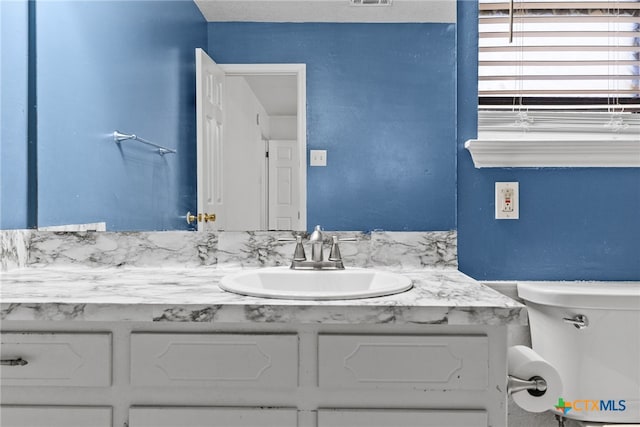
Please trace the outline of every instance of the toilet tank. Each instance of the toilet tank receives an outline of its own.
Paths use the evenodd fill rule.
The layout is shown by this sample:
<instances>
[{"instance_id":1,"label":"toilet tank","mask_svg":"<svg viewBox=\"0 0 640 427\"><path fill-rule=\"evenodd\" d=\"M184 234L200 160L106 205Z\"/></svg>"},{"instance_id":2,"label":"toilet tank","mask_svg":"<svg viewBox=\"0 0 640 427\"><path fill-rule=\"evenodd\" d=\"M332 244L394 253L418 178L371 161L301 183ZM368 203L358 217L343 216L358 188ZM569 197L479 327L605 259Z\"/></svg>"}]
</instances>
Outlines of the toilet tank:
<instances>
[{"instance_id":1,"label":"toilet tank","mask_svg":"<svg viewBox=\"0 0 640 427\"><path fill-rule=\"evenodd\" d=\"M572 404L563 416L569 418L588 421L614 423L640 423L640 282L518 282L518 294L526 303L529 316L533 350L549 362L558 370L563 382L563 394L557 398ZM580 328L564 319L580 320L580 316L584 316L588 325ZM558 414L564 411L554 410Z\"/></svg>"}]
</instances>

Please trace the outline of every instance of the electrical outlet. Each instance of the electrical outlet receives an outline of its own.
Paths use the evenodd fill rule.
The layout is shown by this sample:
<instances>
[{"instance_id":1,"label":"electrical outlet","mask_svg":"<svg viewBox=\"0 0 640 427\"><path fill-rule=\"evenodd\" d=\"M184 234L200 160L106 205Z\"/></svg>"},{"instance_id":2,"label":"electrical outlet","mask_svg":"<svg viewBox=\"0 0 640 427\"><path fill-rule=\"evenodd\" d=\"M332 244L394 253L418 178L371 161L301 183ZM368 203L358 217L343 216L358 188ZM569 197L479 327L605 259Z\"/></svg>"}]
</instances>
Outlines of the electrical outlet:
<instances>
[{"instance_id":1,"label":"electrical outlet","mask_svg":"<svg viewBox=\"0 0 640 427\"><path fill-rule=\"evenodd\" d=\"M310 150L310 166L326 166L327 164L327 150Z\"/></svg>"},{"instance_id":2,"label":"electrical outlet","mask_svg":"<svg viewBox=\"0 0 640 427\"><path fill-rule=\"evenodd\" d=\"M502 188L500 197L501 205L500 210L504 213L512 213L514 209L513 198L514 192L512 188Z\"/></svg>"},{"instance_id":3,"label":"electrical outlet","mask_svg":"<svg viewBox=\"0 0 640 427\"><path fill-rule=\"evenodd\" d=\"M519 182L495 182L495 219L519 219Z\"/></svg>"}]
</instances>

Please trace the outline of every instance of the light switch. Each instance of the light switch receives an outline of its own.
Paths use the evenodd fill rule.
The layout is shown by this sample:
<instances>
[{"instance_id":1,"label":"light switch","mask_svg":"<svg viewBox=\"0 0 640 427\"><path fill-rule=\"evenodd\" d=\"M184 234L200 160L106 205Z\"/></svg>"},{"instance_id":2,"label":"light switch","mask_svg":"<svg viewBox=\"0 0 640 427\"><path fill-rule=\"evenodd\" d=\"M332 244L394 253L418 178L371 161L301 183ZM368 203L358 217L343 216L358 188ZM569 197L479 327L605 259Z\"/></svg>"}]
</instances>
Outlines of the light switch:
<instances>
[{"instance_id":1,"label":"light switch","mask_svg":"<svg viewBox=\"0 0 640 427\"><path fill-rule=\"evenodd\" d=\"M310 166L326 166L327 164L327 150L310 150Z\"/></svg>"}]
</instances>

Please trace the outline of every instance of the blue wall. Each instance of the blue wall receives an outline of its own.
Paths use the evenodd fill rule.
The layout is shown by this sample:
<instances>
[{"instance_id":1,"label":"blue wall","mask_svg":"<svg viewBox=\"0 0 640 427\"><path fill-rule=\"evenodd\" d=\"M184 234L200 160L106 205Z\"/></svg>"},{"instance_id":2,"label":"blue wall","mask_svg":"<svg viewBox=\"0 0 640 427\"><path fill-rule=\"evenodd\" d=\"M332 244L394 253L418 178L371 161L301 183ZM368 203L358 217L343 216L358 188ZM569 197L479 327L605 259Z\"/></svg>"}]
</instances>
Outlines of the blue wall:
<instances>
[{"instance_id":1,"label":"blue wall","mask_svg":"<svg viewBox=\"0 0 640 427\"><path fill-rule=\"evenodd\" d=\"M611 168L475 169L469 153L463 145L467 139L475 137L477 125L476 108L477 75L469 70L477 70L477 2L461 0L459 4L458 27L459 72L458 117L458 249L460 270L478 279L567 280L640 280L640 169ZM520 188L520 220L494 220L494 183L498 181L518 181Z\"/></svg>"},{"instance_id":2,"label":"blue wall","mask_svg":"<svg viewBox=\"0 0 640 427\"><path fill-rule=\"evenodd\" d=\"M322 224L326 229L349 230L448 230L456 227L455 104L455 24L369 24L209 23L209 53L217 63L307 63L307 121L308 149L327 149L328 167L308 167L308 225Z\"/></svg>"},{"instance_id":3,"label":"blue wall","mask_svg":"<svg viewBox=\"0 0 640 427\"><path fill-rule=\"evenodd\" d=\"M191 0L167 1L37 1L38 130L39 226L100 221L106 221L109 230L186 229L185 212L195 210L195 73L194 48L206 46L206 22ZM116 130L131 133L178 150L178 154L161 157L148 147L134 142L124 142L119 149L110 135Z\"/></svg>"},{"instance_id":4,"label":"blue wall","mask_svg":"<svg viewBox=\"0 0 640 427\"><path fill-rule=\"evenodd\" d=\"M0 82L1 86L0 147L0 229L27 228L28 193L27 188L28 181L27 130L27 56L28 36L27 28L28 17L26 0L17 0L13 1L0 1Z\"/></svg>"}]
</instances>

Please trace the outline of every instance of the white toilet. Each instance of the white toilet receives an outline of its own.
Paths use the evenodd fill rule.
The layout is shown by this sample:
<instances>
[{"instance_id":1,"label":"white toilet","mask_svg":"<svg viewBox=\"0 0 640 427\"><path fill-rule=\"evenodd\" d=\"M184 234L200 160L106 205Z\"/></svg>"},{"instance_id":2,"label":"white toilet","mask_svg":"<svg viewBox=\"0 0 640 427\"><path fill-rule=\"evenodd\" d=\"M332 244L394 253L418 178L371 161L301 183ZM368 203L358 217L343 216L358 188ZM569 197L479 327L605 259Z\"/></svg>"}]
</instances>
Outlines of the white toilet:
<instances>
[{"instance_id":1,"label":"white toilet","mask_svg":"<svg viewBox=\"0 0 640 427\"><path fill-rule=\"evenodd\" d=\"M585 427L640 425L640 282L527 282L518 284L518 294L525 301L528 310L533 350L554 366L559 373L563 384L563 396L557 396L559 406L570 405L566 411L555 409L554 412L567 418L577 420Z\"/></svg>"}]
</instances>

